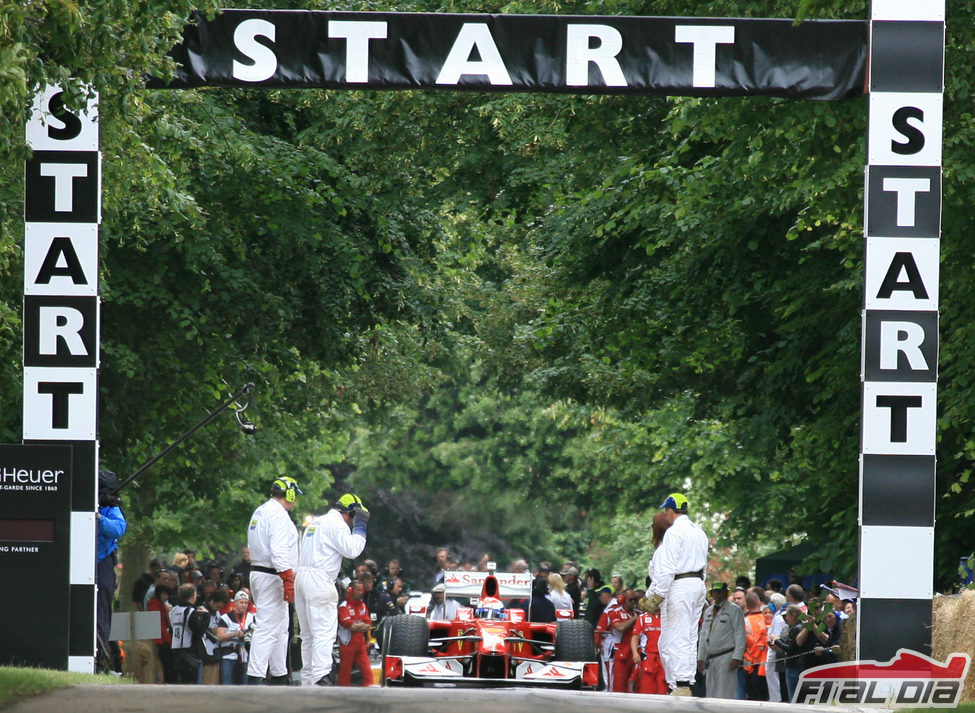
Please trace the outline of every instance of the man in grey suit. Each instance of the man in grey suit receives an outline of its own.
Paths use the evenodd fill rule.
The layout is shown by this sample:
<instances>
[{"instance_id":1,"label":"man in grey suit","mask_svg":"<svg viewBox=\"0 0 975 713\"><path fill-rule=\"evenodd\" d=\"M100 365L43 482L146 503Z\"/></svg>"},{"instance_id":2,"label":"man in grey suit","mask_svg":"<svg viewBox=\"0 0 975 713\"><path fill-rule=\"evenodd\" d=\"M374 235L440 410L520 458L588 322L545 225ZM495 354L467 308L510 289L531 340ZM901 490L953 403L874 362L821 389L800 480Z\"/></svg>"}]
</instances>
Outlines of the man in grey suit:
<instances>
[{"instance_id":1,"label":"man in grey suit","mask_svg":"<svg viewBox=\"0 0 975 713\"><path fill-rule=\"evenodd\" d=\"M712 605L706 611L699 638L698 653L698 672L706 672L706 697L736 699L737 672L743 660L746 643L744 615L741 608L728 601L728 585L723 582L717 582L711 586Z\"/></svg>"}]
</instances>

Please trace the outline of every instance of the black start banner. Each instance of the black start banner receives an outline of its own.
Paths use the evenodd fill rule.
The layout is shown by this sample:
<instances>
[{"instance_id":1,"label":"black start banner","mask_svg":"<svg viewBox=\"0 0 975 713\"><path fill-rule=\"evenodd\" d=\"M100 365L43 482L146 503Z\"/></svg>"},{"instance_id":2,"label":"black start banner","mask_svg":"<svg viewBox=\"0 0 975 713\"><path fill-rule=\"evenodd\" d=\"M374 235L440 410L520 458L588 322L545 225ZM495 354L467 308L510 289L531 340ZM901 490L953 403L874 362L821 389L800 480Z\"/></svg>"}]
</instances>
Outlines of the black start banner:
<instances>
[{"instance_id":1,"label":"black start banner","mask_svg":"<svg viewBox=\"0 0 975 713\"><path fill-rule=\"evenodd\" d=\"M594 94L642 94L712 96L761 95L805 99L837 100L863 95L866 74L867 22L838 20L736 19L598 16L562 16L339 12L283 10L225 10L210 20L198 15L185 30L183 42L172 51L178 65L177 80L168 84L154 78L149 86L179 88L210 86L358 89L425 89Z\"/></svg>"}]
</instances>

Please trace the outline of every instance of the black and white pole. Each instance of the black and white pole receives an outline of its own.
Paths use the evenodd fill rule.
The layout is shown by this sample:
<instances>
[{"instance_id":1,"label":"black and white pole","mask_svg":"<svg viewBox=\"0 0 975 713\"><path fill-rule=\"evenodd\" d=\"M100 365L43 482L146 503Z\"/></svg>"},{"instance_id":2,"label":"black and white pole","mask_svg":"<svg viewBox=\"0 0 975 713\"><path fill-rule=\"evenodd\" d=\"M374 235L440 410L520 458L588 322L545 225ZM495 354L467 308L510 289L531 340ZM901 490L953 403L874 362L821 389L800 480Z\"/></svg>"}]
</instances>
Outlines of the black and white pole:
<instances>
[{"instance_id":1,"label":"black and white pole","mask_svg":"<svg viewBox=\"0 0 975 713\"><path fill-rule=\"evenodd\" d=\"M71 671L93 672L96 654L95 523L98 450L97 441L97 378L99 363L99 275L98 226L100 221L101 171L97 98L90 99L84 112L67 111L60 88L50 86L37 93L25 137L33 152L25 167L25 225L23 442L72 445L69 589L70 632L64 667Z\"/></svg>"},{"instance_id":2,"label":"black and white pole","mask_svg":"<svg viewBox=\"0 0 975 713\"><path fill-rule=\"evenodd\" d=\"M942 171L942 103L944 68L945 0L872 0L870 30L869 115L865 200L865 301L862 324L862 426L859 507L859 554L858 659L887 661L902 647L930 655L934 560L936 418Z\"/></svg>"}]
</instances>

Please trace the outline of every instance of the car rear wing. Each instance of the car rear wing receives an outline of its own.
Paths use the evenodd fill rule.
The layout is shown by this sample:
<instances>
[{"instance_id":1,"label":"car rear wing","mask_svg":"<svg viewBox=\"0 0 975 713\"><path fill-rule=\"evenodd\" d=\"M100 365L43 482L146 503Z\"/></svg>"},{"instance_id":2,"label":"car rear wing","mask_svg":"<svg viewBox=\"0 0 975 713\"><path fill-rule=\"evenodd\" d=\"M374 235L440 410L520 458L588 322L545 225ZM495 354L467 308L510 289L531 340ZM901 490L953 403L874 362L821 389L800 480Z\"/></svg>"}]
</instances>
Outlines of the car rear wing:
<instances>
[{"instance_id":1,"label":"car rear wing","mask_svg":"<svg viewBox=\"0 0 975 713\"><path fill-rule=\"evenodd\" d=\"M444 571L445 597L468 597L477 598L481 596L484 584L488 577L492 576L498 581L498 595L502 598L530 599L532 590L533 575L529 572L521 573L454 571Z\"/></svg>"}]
</instances>

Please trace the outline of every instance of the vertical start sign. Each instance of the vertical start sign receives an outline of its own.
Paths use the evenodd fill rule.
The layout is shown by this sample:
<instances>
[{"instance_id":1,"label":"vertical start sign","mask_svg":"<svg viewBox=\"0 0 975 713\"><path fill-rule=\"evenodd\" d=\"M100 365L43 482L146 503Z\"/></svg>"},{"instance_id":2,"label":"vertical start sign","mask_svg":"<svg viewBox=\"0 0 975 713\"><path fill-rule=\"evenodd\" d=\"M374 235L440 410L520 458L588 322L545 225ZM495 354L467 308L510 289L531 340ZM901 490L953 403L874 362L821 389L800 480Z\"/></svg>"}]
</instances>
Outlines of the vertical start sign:
<instances>
[{"instance_id":1,"label":"vertical start sign","mask_svg":"<svg viewBox=\"0 0 975 713\"><path fill-rule=\"evenodd\" d=\"M859 550L858 660L893 660L900 648L930 655L934 562L936 410L939 304L939 262L941 226L945 0L918 3L907 0L873 0L871 6L869 82L869 111L865 199L865 300L862 324L862 424L859 507Z\"/></svg>"},{"instance_id":2,"label":"vertical start sign","mask_svg":"<svg viewBox=\"0 0 975 713\"><path fill-rule=\"evenodd\" d=\"M25 218L23 442L72 446L70 526L63 536L70 542L69 589L62 594L69 604L70 636L60 668L90 673L95 667L95 513L97 505L97 376L99 364L99 273L98 228L101 210L101 161L96 94L91 96L82 111L71 111L65 105L63 92L58 87L46 87L36 95L25 138L33 153L25 166Z\"/></svg>"}]
</instances>

